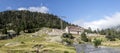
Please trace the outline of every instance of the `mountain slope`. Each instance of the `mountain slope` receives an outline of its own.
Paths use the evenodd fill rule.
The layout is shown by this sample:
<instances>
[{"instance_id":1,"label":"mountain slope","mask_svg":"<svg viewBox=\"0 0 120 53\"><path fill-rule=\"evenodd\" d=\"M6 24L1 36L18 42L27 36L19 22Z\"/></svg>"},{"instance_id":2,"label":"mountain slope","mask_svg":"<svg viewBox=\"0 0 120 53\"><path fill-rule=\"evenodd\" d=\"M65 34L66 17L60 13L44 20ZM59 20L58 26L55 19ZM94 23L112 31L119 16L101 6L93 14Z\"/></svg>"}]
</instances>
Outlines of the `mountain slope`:
<instances>
[{"instance_id":1,"label":"mountain slope","mask_svg":"<svg viewBox=\"0 0 120 53\"><path fill-rule=\"evenodd\" d=\"M12 11L8 11L0 12L0 29L8 29L19 30L19 31L23 30L27 30L36 28L47 27L52 28L56 28L60 29L61 23L60 22L61 20L58 16L50 14L39 13L37 12L24 11L20 11L10 10ZM63 20L62 19L63 24L63 28L67 27L65 26L71 25L71 24Z\"/></svg>"}]
</instances>

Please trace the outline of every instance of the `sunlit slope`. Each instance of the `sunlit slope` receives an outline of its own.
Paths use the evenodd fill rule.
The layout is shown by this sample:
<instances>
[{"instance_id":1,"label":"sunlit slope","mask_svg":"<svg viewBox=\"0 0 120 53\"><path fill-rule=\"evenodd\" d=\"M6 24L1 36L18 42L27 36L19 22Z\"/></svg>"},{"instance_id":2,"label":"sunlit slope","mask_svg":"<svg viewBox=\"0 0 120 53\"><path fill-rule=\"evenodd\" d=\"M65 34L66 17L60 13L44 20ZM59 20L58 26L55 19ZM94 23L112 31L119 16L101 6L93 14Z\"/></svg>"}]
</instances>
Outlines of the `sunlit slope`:
<instances>
[{"instance_id":1,"label":"sunlit slope","mask_svg":"<svg viewBox=\"0 0 120 53\"><path fill-rule=\"evenodd\" d=\"M75 50L75 48L73 47L68 46L64 46L64 45L60 43L50 42L47 40L46 41L46 37L49 36L45 34L37 36L33 36L30 34L23 34L19 36L12 39L4 40L0 40L0 53L9 53L7 52L14 53L25 53L26 52L31 53L35 53L35 51L37 47L33 47L36 45L42 45L42 47L39 47L39 51L42 53L46 52L53 53L62 53L67 52L72 53L76 53Z\"/></svg>"}]
</instances>

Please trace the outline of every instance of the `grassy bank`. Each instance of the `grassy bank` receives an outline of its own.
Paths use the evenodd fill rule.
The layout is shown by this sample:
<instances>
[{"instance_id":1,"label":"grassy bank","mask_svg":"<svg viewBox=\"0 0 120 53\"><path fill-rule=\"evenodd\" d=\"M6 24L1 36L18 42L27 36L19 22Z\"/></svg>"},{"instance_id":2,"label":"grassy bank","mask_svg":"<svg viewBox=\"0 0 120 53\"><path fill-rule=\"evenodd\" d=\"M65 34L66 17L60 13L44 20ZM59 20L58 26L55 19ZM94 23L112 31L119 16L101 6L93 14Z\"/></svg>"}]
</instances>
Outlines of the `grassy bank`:
<instances>
[{"instance_id":1,"label":"grassy bank","mask_svg":"<svg viewBox=\"0 0 120 53\"><path fill-rule=\"evenodd\" d=\"M89 36L87 37L91 39L91 41L95 39L96 38L102 40L101 46L114 47L120 47L120 40L116 39L116 41L109 41L106 37L105 39L105 35L98 35L98 34L95 36Z\"/></svg>"},{"instance_id":2,"label":"grassy bank","mask_svg":"<svg viewBox=\"0 0 120 53\"><path fill-rule=\"evenodd\" d=\"M46 34L41 35L37 36L33 36L30 34L23 34L19 36L12 39L4 40L0 40L0 53L26 53L24 52L28 53L26 52L31 53L35 53L36 48L33 46L37 45L41 45L44 47L40 48L39 47L39 51L42 53L48 52L51 53L63 53L67 52L72 53L76 53L75 50L75 48L70 46L66 46L60 43L50 42L45 39L47 36Z\"/></svg>"}]
</instances>

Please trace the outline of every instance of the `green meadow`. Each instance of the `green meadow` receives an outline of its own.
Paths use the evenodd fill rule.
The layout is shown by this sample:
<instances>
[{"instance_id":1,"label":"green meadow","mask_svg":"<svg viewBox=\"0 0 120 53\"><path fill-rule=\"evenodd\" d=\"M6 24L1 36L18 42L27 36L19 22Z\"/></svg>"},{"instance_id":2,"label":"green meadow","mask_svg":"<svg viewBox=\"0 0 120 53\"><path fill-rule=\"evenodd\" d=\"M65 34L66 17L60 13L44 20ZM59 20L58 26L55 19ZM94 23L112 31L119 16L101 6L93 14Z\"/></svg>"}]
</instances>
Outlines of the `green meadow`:
<instances>
[{"instance_id":1,"label":"green meadow","mask_svg":"<svg viewBox=\"0 0 120 53\"><path fill-rule=\"evenodd\" d=\"M47 52L52 53L68 53L66 52L71 53L76 53L75 50L75 48L70 46L66 46L61 43L53 42L48 42L50 41L46 40L46 36L47 37L49 36L46 34L44 34L34 37L33 38L31 34L21 34L23 35L19 35L19 36L12 39L2 40L0 40L0 53L37 53L35 51L37 50L35 49L40 48L38 50L40 51L38 52L45 53L49 53ZM36 45L41 45L42 47L33 47Z\"/></svg>"}]
</instances>

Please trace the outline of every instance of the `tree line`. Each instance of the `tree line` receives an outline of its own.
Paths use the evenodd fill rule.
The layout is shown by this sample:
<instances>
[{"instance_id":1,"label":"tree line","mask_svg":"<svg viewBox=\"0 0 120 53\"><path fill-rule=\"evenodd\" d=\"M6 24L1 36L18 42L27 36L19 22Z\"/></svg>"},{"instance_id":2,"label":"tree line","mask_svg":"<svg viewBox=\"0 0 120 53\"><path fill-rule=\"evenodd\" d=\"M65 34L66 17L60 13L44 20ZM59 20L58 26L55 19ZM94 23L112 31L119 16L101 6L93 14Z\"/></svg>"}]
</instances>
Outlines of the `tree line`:
<instances>
[{"instance_id":1,"label":"tree line","mask_svg":"<svg viewBox=\"0 0 120 53\"><path fill-rule=\"evenodd\" d=\"M88 29L85 29L85 32L90 33L94 33L98 34L105 35L106 38L111 41L115 41L116 39L120 39L120 29L119 31L117 27L117 30L116 27L115 27L104 29L98 30L100 29L95 30L91 30L90 26Z\"/></svg>"},{"instance_id":2,"label":"tree line","mask_svg":"<svg viewBox=\"0 0 120 53\"><path fill-rule=\"evenodd\" d=\"M61 19L56 15L51 14L47 13L33 12L32 12L25 10L20 11L14 10L10 10L6 11L0 12L0 33L4 34L8 34L7 30L14 30L16 33L16 35L19 35L21 31L25 32L26 33L32 33L36 31L37 31L43 27L51 28L55 28L60 29L61 27L61 22L60 24L61 20L63 24L63 28L67 27L65 26L74 25L72 24L71 24ZM9 36L1 36L0 38L3 39L7 38ZM13 35L12 37L14 37Z\"/></svg>"},{"instance_id":3,"label":"tree line","mask_svg":"<svg viewBox=\"0 0 120 53\"><path fill-rule=\"evenodd\" d=\"M47 13L45 14L46 13L32 12L28 11L24 10L25 11L20 11L10 10L12 11L8 11L0 12L0 30L3 31L7 29L8 30L13 30L17 32L19 34L20 31L28 30L28 32L32 32L38 29L43 27L56 28L60 29L61 28L60 24L62 23L60 23L61 19L57 16L52 14ZM63 28L64 28L69 25L71 25L71 24L63 20L62 19L63 24Z\"/></svg>"}]
</instances>

